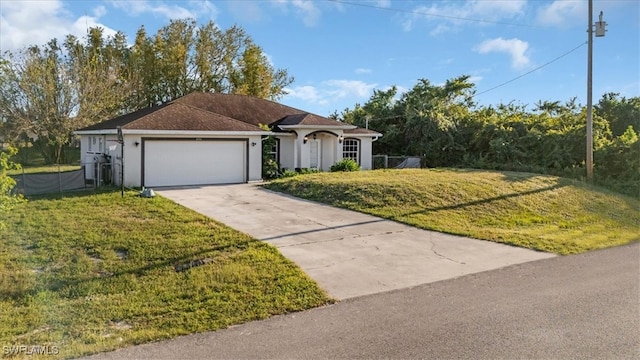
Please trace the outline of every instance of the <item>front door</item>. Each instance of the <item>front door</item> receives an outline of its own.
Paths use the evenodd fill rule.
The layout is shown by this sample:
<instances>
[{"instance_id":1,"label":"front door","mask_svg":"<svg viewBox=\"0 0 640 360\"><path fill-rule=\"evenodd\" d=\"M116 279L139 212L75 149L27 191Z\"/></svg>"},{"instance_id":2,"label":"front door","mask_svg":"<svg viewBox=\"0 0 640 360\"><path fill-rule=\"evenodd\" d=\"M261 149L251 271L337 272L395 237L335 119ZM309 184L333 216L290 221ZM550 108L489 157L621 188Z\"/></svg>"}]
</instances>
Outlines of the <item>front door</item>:
<instances>
[{"instance_id":1,"label":"front door","mask_svg":"<svg viewBox=\"0 0 640 360\"><path fill-rule=\"evenodd\" d=\"M311 140L309 141L310 155L310 163L309 167L312 168L319 168L320 164L320 141L318 140Z\"/></svg>"}]
</instances>

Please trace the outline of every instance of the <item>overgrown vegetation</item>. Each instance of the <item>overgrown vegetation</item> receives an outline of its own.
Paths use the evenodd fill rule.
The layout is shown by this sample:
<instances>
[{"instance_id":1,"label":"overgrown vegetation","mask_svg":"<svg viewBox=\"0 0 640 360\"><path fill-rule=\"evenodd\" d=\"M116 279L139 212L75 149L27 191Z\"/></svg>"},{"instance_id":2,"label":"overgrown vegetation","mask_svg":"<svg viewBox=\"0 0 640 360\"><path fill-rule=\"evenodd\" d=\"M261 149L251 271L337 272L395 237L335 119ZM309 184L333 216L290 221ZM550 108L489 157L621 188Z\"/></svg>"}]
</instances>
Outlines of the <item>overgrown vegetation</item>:
<instances>
[{"instance_id":1,"label":"overgrown vegetation","mask_svg":"<svg viewBox=\"0 0 640 360\"><path fill-rule=\"evenodd\" d=\"M16 184L15 180L9 176L9 171L15 171L20 169L20 165L13 162L10 158L17 153L17 149L8 146L6 149L0 148L0 232L2 231L5 225L4 220L12 208L23 200L21 196L12 192Z\"/></svg>"},{"instance_id":2,"label":"overgrown vegetation","mask_svg":"<svg viewBox=\"0 0 640 360\"><path fill-rule=\"evenodd\" d=\"M421 228L499 242L559 254L570 254L623 244L639 240L640 200L565 178L530 173L445 169L405 169L334 173L324 173L278 180L265 184L267 188L300 197L366 213L401 222Z\"/></svg>"},{"instance_id":3,"label":"overgrown vegetation","mask_svg":"<svg viewBox=\"0 0 640 360\"><path fill-rule=\"evenodd\" d=\"M351 159L341 159L330 167L330 172L358 171L360 168L358 164L355 160Z\"/></svg>"},{"instance_id":4,"label":"overgrown vegetation","mask_svg":"<svg viewBox=\"0 0 640 360\"><path fill-rule=\"evenodd\" d=\"M283 257L275 248L160 197L149 199L138 197L135 192L126 193L123 199L118 191L101 193L71 195L60 198L38 198L19 204L3 219L8 227L0 235L0 343L4 346L31 344L57 346L59 358L68 358L191 333L219 329L230 325L321 305L329 301L325 293L294 264Z\"/></svg>"},{"instance_id":5,"label":"overgrown vegetation","mask_svg":"<svg viewBox=\"0 0 640 360\"><path fill-rule=\"evenodd\" d=\"M89 29L84 40L69 34L60 44L55 38L43 45L36 45L11 53L0 54L0 123L5 141L20 148L32 145L41 153L47 164L68 162L63 150L72 140L72 131L126 113L172 100L195 91L204 91L245 94L275 100L285 93L284 88L294 81L285 70L273 68L263 51L241 27L233 26L225 30L212 22L198 25L194 20L174 20L153 34L148 34L143 26L139 28L134 39L129 40L121 31L112 36L105 36L103 29L97 27Z\"/></svg>"},{"instance_id":6,"label":"overgrown vegetation","mask_svg":"<svg viewBox=\"0 0 640 360\"><path fill-rule=\"evenodd\" d=\"M573 100L563 103L556 101L540 101L532 109L512 103L493 106L477 106L473 100L474 86L465 75L435 86L424 78L397 100L398 93L395 87L385 91L376 91L366 103L333 115L343 121L364 127L368 118L370 127L385 135L372 144L375 154L422 156L429 167L453 167L524 171L556 175L580 179L585 177L586 139L586 109ZM640 97L627 99L614 93L604 95L594 107L594 170L596 183L629 195L640 198Z\"/></svg>"}]
</instances>

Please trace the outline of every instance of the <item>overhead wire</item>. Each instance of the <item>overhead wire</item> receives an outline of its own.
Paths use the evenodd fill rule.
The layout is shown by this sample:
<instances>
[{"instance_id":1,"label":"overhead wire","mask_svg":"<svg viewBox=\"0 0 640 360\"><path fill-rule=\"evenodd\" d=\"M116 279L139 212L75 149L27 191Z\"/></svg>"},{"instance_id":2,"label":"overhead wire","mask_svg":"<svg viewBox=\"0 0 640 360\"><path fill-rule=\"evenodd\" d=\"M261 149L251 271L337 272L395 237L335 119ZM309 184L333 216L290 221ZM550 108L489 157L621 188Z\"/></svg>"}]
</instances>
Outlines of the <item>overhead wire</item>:
<instances>
[{"instance_id":1,"label":"overhead wire","mask_svg":"<svg viewBox=\"0 0 640 360\"><path fill-rule=\"evenodd\" d=\"M354 2L341 0L327 0L327 1L355 6L371 8L389 11L415 14L464 21L466 21L504 25L526 27L535 28L539 28L539 26L524 24L504 22L470 18L453 16L414 10L408 10L389 7L385 7L371 4ZM557 57L523 74L485 90L474 94L474 97L481 95L504 86L543 68L555 62L577 50L588 43L584 42Z\"/></svg>"},{"instance_id":2,"label":"overhead wire","mask_svg":"<svg viewBox=\"0 0 640 360\"><path fill-rule=\"evenodd\" d=\"M532 73L545 67L555 62L577 50L583 46L587 44L586 40L580 44L572 49L553 59L527 72L507 81L475 94L474 96L478 96L501 87L517 80Z\"/></svg>"}]
</instances>

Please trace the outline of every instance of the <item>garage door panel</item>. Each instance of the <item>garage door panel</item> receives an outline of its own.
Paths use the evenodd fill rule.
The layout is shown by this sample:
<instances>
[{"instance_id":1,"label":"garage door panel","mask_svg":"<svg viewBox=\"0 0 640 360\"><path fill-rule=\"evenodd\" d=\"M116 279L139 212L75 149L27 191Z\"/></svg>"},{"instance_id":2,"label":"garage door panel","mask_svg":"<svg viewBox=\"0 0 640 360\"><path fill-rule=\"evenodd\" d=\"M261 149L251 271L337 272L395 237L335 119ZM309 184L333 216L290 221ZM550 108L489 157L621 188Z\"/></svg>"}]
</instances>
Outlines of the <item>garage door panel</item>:
<instances>
[{"instance_id":1,"label":"garage door panel","mask_svg":"<svg viewBox=\"0 0 640 360\"><path fill-rule=\"evenodd\" d=\"M144 180L145 186L168 186L234 183L241 183L246 181L246 141L238 141L204 140L200 141L145 140L144 169Z\"/></svg>"}]
</instances>

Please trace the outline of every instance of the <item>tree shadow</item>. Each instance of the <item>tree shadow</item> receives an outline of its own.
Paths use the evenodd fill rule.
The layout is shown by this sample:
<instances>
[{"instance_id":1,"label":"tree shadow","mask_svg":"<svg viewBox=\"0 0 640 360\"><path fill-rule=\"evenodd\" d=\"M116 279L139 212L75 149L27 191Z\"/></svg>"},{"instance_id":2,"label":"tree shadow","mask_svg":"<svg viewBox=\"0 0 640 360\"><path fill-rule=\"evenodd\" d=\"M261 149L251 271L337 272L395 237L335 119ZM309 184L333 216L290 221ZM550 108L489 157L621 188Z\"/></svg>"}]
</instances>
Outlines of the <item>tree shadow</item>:
<instances>
[{"instance_id":1,"label":"tree shadow","mask_svg":"<svg viewBox=\"0 0 640 360\"><path fill-rule=\"evenodd\" d=\"M220 253L231 250L243 250L254 243L269 245L256 239L250 239L234 243L211 247L177 257L151 262L145 265L113 272L107 273L101 271L97 274L85 274L72 278L57 278L55 272L51 272L48 276L50 277L46 284L22 289L20 291L0 292L0 298L9 298L18 299L28 295L33 295L43 291L47 291L58 292L65 288L77 286L86 283L97 281L104 281L108 279L128 275L143 276L154 270L171 266L178 273L186 271L193 267L215 263L215 259L212 259L212 253ZM206 260L201 257L207 255ZM71 296L72 299L77 296Z\"/></svg>"},{"instance_id":2,"label":"tree shadow","mask_svg":"<svg viewBox=\"0 0 640 360\"><path fill-rule=\"evenodd\" d=\"M402 217L424 213L434 212L446 210L452 210L489 203L492 202L534 194L554 190L567 186L567 183L560 183L546 187L520 192L511 193L493 197L471 201L463 203L442 206L426 208L416 211L400 214L393 217L395 219Z\"/></svg>"}]
</instances>

